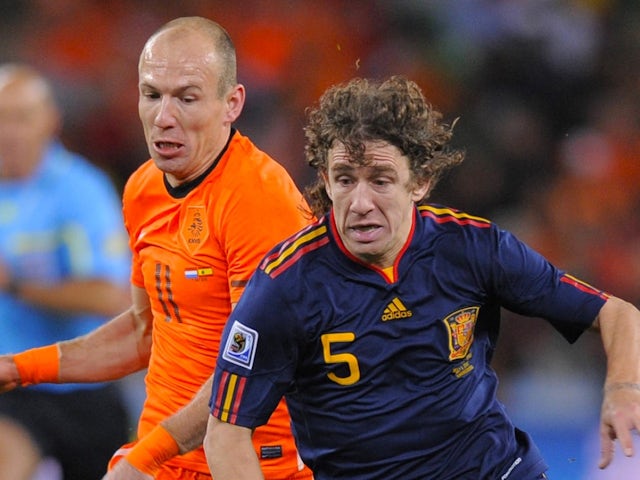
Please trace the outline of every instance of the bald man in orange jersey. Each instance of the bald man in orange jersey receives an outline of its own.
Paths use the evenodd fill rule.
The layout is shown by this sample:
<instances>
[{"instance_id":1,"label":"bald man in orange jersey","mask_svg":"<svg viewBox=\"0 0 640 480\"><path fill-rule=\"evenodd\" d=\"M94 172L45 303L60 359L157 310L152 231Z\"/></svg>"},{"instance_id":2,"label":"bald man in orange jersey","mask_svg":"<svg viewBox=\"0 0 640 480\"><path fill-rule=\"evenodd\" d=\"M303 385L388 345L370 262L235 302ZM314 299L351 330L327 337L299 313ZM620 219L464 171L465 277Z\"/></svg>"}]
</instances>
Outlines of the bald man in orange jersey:
<instances>
[{"instance_id":1,"label":"bald man in orange jersey","mask_svg":"<svg viewBox=\"0 0 640 480\"><path fill-rule=\"evenodd\" d=\"M247 138L232 130L230 142L197 185L175 189L165 186L163 175L150 160L134 173L126 185L124 196L124 213L134 259L132 283L153 292L149 297L154 318L152 346L146 385L148 396L139 423L139 436L144 437L165 418L184 406L211 375L210 360L218 355L218 341L232 305L237 302L259 259L255 253L262 251L285 231L306 222L301 209L304 205L301 195L283 168L257 149ZM300 469L296 450L290 435L289 418L283 401L267 427L256 431L253 442L267 472L282 470L283 475L270 478L289 478L284 473ZM171 460L166 463L197 471L202 470L203 452L199 449ZM154 199L150 203L140 199Z\"/></svg>"},{"instance_id":2,"label":"bald man in orange jersey","mask_svg":"<svg viewBox=\"0 0 640 480\"><path fill-rule=\"evenodd\" d=\"M123 210L132 253L132 307L99 329L83 337L25 352L0 362L0 391L21 384L49 382L93 382L117 378L148 367L146 379L147 396L138 427L138 440L118 450L104 479L181 479L202 480L211 478L201 445L206 428L212 371L223 326L259 261L271 247L309 222L310 215L302 196L285 170L232 127L244 106L245 90L236 80L235 49L227 33L218 24L199 17L179 18L160 28L145 44L139 61L139 111L151 158L132 174L125 187ZM301 463L292 437L285 403L281 403L268 425L255 430L254 443L266 479L312 479L310 471Z\"/></svg>"}]
</instances>

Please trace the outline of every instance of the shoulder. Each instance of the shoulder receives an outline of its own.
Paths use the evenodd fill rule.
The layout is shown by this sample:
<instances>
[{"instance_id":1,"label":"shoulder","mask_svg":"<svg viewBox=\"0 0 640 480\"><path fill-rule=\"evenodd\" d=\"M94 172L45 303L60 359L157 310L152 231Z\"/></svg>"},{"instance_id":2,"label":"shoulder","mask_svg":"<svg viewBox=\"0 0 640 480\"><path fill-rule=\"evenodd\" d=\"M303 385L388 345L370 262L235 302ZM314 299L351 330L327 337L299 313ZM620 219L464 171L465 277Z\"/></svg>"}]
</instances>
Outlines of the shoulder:
<instances>
[{"instance_id":1,"label":"shoulder","mask_svg":"<svg viewBox=\"0 0 640 480\"><path fill-rule=\"evenodd\" d=\"M492 227L493 223L489 220L482 217L469 214L454 208L433 204L428 205L423 205L418 207L419 216L426 222L434 226L441 226L442 229L454 230L465 229L469 230L482 229L488 229Z\"/></svg>"},{"instance_id":2,"label":"shoulder","mask_svg":"<svg viewBox=\"0 0 640 480\"><path fill-rule=\"evenodd\" d=\"M454 208L433 204L418 206L418 227L417 231L422 235L427 237L432 241L442 238L448 242L457 239L461 241L466 240L475 241L480 238L490 238L496 230L496 225L488 219L461 211Z\"/></svg>"},{"instance_id":3,"label":"shoulder","mask_svg":"<svg viewBox=\"0 0 640 480\"><path fill-rule=\"evenodd\" d=\"M226 152L226 160L224 170L225 175L235 178L237 182L251 188L258 186L262 189L277 191L282 184L293 185L293 181L287 170L277 161L268 154L257 147L248 137L236 132L233 137Z\"/></svg>"},{"instance_id":4,"label":"shoulder","mask_svg":"<svg viewBox=\"0 0 640 480\"><path fill-rule=\"evenodd\" d=\"M307 268L317 256L322 254L323 248L330 243L329 229L327 223L327 217L324 217L319 220L309 225L278 244L265 256L259 266L259 270L269 277L274 278L278 277L286 272L296 271L294 274L297 278L301 269Z\"/></svg>"},{"instance_id":5,"label":"shoulder","mask_svg":"<svg viewBox=\"0 0 640 480\"><path fill-rule=\"evenodd\" d=\"M225 154L206 182L212 198L214 198L219 212L237 223L239 215L246 221L257 222L257 226L262 229L265 224L270 222L273 228L279 229L283 225L285 234L278 234L277 241L308 224L311 217L310 211L302 193L284 167L266 153L257 148L249 139L236 132ZM291 229L286 225L292 225Z\"/></svg>"},{"instance_id":6,"label":"shoulder","mask_svg":"<svg viewBox=\"0 0 640 480\"><path fill-rule=\"evenodd\" d=\"M137 196L139 192L143 191L154 184L163 185L163 176L161 171L154 164L153 160L149 159L140 166L130 175L125 184L124 193L125 198Z\"/></svg>"},{"instance_id":7,"label":"shoulder","mask_svg":"<svg viewBox=\"0 0 640 480\"><path fill-rule=\"evenodd\" d=\"M423 251L436 255L440 262L445 261L457 265L467 265L491 260L500 243L501 232L494 223L487 219L445 206L431 204L418 207L418 219L416 231L417 242L415 244Z\"/></svg>"}]
</instances>

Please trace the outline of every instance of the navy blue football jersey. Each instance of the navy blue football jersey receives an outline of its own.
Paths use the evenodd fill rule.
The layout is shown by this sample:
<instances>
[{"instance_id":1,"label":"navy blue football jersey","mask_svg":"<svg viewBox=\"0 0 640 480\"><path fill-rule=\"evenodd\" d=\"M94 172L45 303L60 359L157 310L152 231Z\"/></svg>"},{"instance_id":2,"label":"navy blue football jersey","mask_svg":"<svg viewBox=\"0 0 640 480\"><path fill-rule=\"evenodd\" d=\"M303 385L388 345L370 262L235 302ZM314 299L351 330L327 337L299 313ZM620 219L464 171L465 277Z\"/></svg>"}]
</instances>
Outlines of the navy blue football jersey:
<instances>
[{"instance_id":1,"label":"navy blue football jersey","mask_svg":"<svg viewBox=\"0 0 640 480\"><path fill-rule=\"evenodd\" d=\"M548 468L529 435L514 427L496 396L497 378L490 365L498 334L501 306L524 315L546 318L571 343L593 322L608 296L558 269L507 231L484 219L439 206L418 207L411 233L393 268L393 275L358 260L345 249L329 215L276 247L261 263L229 320L223 336L211 398L212 414L224 421L251 428L265 424L281 396L285 394L301 456L318 480L343 479L425 480L534 479Z\"/></svg>"}]
</instances>

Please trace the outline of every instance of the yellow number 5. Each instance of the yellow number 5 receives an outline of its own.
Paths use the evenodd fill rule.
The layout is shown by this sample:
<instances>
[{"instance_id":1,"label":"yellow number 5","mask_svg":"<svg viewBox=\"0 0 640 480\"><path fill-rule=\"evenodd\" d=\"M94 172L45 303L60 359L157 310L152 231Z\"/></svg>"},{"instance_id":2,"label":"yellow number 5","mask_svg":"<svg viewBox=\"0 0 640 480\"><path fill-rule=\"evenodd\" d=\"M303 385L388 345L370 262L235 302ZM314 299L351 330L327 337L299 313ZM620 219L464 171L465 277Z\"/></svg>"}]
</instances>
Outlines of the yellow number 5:
<instances>
[{"instance_id":1,"label":"yellow number 5","mask_svg":"<svg viewBox=\"0 0 640 480\"><path fill-rule=\"evenodd\" d=\"M331 344L336 343L353 342L355 339L355 334L351 332L343 333L329 333L321 336L324 359L327 364L336 363L346 363L350 372L348 376L344 377L340 377L331 372L327 374L330 380L341 385L351 385L357 382L360 378L360 372L357 359L353 354L347 353L331 354Z\"/></svg>"}]
</instances>

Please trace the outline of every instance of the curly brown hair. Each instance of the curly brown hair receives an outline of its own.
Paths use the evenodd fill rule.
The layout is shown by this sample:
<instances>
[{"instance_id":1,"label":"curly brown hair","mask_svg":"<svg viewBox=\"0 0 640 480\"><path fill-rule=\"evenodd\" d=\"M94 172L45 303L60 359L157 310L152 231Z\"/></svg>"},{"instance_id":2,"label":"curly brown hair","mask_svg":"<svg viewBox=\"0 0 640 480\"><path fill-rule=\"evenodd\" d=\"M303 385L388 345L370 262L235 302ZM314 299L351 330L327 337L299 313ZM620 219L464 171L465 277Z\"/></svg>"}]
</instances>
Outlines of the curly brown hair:
<instances>
[{"instance_id":1,"label":"curly brown hair","mask_svg":"<svg viewBox=\"0 0 640 480\"><path fill-rule=\"evenodd\" d=\"M455 121L450 125L442 123L442 114L429 104L417 84L401 76L393 76L385 80L376 80L356 78L346 83L330 87L321 97L317 106L308 111L308 122L304 130L306 138L305 155L307 163L317 171L317 181L306 188L305 193L312 212L318 217L328 212L332 202L326 193L323 175L327 172L328 151L338 142L344 145L354 163L365 164L365 143L380 140L395 146L408 158L412 181L419 185L429 181L431 190L446 170L461 163L464 158L464 151L449 148L448 143L452 137ZM425 203L429 192L418 202Z\"/></svg>"}]
</instances>

